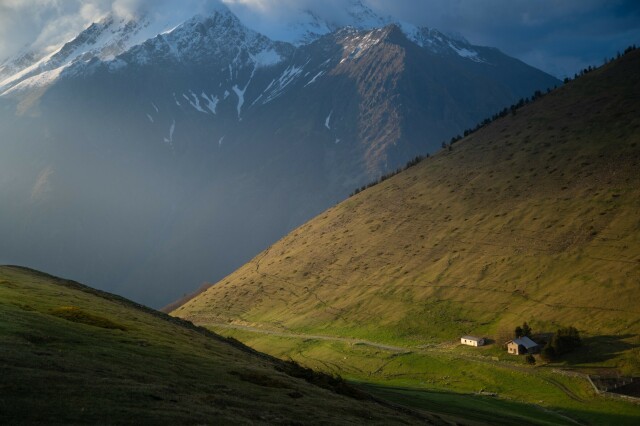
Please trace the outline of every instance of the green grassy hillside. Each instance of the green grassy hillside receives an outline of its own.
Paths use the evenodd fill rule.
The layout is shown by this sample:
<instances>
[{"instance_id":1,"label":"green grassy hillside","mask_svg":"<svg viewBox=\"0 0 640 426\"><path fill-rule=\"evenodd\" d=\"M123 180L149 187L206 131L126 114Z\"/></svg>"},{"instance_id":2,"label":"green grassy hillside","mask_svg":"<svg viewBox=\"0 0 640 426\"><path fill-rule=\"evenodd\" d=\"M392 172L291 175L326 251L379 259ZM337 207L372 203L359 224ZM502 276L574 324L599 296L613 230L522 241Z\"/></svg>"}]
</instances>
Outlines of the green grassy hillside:
<instances>
[{"instance_id":1,"label":"green grassy hillside","mask_svg":"<svg viewBox=\"0 0 640 426\"><path fill-rule=\"evenodd\" d=\"M341 423L352 424L375 423L382 424L443 423L436 417L402 412L376 402L343 383L253 351L236 342L229 341L185 322L134 304L124 299L33 271L15 267L0 267L0 424L330 424Z\"/></svg>"},{"instance_id":2,"label":"green grassy hillside","mask_svg":"<svg viewBox=\"0 0 640 426\"><path fill-rule=\"evenodd\" d=\"M506 422L545 423L638 424L639 406L598 397L584 378L559 375L557 368L640 375L640 71L640 52L635 51L488 125L414 167L343 202L291 233L240 269L174 311L176 315L238 339L270 354L329 372L337 372L353 380L379 384L372 390L410 405L430 406L462 407L480 421L500 416ZM552 332L561 326L576 326L583 337L584 347L553 364L527 366L522 358L507 355L498 343L479 349L456 347L462 334L482 335L498 342L507 340L524 320L537 332ZM478 400L477 390L498 394L500 399ZM549 420L532 406L554 414Z\"/></svg>"},{"instance_id":3,"label":"green grassy hillside","mask_svg":"<svg viewBox=\"0 0 640 426\"><path fill-rule=\"evenodd\" d=\"M558 325L573 325L589 337L616 335L635 348L624 366L639 373L640 295L640 78L640 55L636 52L589 74L497 121L412 168L341 203L285 237L243 267L174 312L199 324L237 321L262 327L369 339L400 344L419 344L453 340L466 333L494 336L527 320L539 331L553 331Z\"/></svg>"}]
</instances>

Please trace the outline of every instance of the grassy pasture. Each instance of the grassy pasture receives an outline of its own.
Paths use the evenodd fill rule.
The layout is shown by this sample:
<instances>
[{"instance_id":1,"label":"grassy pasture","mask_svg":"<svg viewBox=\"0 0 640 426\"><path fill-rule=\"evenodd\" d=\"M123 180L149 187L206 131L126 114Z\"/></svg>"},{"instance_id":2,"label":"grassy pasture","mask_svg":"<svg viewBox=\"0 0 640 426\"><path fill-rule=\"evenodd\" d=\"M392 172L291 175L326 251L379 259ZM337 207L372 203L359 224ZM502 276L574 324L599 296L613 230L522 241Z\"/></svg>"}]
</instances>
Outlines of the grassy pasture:
<instances>
[{"instance_id":1,"label":"grassy pasture","mask_svg":"<svg viewBox=\"0 0 640 426\"><path fill-rule=\"evenodd\" d=\"M526 424L568 424L635 425L640 418L640 405L605 398L597 395L587 381L581 378L558 373L558 369L566 365L542 365L540 358L536 367L528 366L523 357L512 356L493 346L478 348L465 347L454 343L425 347L410 347L403 352L380 349L363 344L354 344L337 341L284 337L227 328L213 328L221 334L232 336L259 350L283 359L291 359L303 365L332 374L338 374L378 396L411 407L435 412L443 416L452 415L484 424L512 424L517 421Z\"/></svg>"},{"instance_id":2,"label":"grassy pasture","mask_svg":"<svg viewBox=\"0 0 640 426\"><path fill-rule=\"evenodd\" d=\"M277 242L244 266L172 313L229 335L270 354L381 387L380 393L405 394L414 404L483 391L494 392L517 416L522 404L532 404L563 418L586 424L638 424L638 406L596 397L586 380L555 374L557 368L587 371L606 369L628 375L640 375L640 122L640 52L636 51L559 89L476 132L409 169L338 204ZM552 366L529 368L521 358L510 358L496 346L474 350L451 345L464 333L501 341L526 320L536 332L552 332L562 326L575 326L584 338L584 346ZM406 354L348 342L355 339L408 348ZM253 327L263 333L231 329L220 325ZM339 340L303 339L303 334L328 336ZM487 405L480 421L494 409Z\"/></svg>"},{"instance_id":3,"label":"grassy pasture","mask_svg":"<svg viewBox=\"0 0 640 426\"><path fill-rule=\"evenodd\" d=\"M243 346L160 313L137 305L124 299L34 271L13 267L0 267L0 424L292 424L299 422L314 424L332 424L339 423L410 424L420 422L443 424L438 417L426 414L418 417L380 404L340 381L302 369L253 351Z\"/></svg>"}]
</instances>

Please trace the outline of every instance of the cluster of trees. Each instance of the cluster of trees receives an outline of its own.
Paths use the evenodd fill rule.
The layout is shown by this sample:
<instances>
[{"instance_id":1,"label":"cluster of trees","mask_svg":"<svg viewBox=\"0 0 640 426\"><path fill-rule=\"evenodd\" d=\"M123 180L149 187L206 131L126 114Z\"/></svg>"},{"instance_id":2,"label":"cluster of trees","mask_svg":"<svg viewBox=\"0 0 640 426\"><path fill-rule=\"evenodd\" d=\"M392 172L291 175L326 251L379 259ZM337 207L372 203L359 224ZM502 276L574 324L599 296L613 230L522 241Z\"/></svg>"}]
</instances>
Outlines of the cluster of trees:
<instances>
[{"instance_id":1,"label":"cluster of trees","mask_svg":"<svg viewBox=\"0 0 640 426\"><path fill-rule=\"evenodd\" d=\"M514 331L515 338L526 337L532 338L532 330L528 323L524 322L521 326L517 326ZM534 365L536 362L535 358L532 354L528 354L525 358L526 362L531 365Z\"/></svg>"},{"instance_id":2,"label":"cluster of trees","mask_svg":"<svg viewBox=\"0 0 640 426\"><path fill-rule=\"evenodd\" d=\"M552 361L563 355L572 351L581 346L582 342L578 330L572 326L560 328L553 334L551 338L542 349L540 354L543 359L547 361ZM515 338L526 337L532 338L532 329L525 321L521 326L517 326L514 331ZM530 364L535 364L535 358L530 353L525 360Z\"/></svg>"},{"instance_id":3,"label":"cluster of trees","mask_svg":"<svg viewBox=\"0 0 640 426\"><path fill-rule=\"evenodd\" d=\"M623 56L638 49L635 44L626 48L623 53L618 52L615 58L614 57L610 58L605 58L603 62L603 66L617 59L619 59ZM587 74L597 69L597 66L589 66L583 69L579 72L574 74L574 80ZM572 80L569 76L564 79L565 84Z\"/></svg>"},{"instance_id":4,"label":"cluster of trees","mask_svg":"<svg viewBox=\"0 0 640 426\"><path fill-rule=\"evenodd\" d=\"M451 138L448 144L446 142L442 142L442 148L452 151L453 147L453 144L487 126L493 122L510 114L514 116L517 114L517 110L535 101L552 92L552 88L547 88L546 92L536 90L531 97L520 98L518 102L507 107L478 123L475 127L464 130L462 135L459 134ZM557 86L554 86L553 90L557 89Z\"/></svg>"},{"instance_id":5,"label":"cluster of trees","mask_svg":"<svg viewBox=\"0 0 640 426\"><path fill-rule=\"evenodd\" d=\"M405 170L418 164L423 160L430 157L430 154L426 154L426 156L417 156L407 162L404 167L401 167L393 171L382 176L376 180L368 184L356 189L355 191L350 194L350 197L355 195L388 179L400 173Z\"/></svg>"},{"instance_id":6,"label":"cluster of trees","mask_svg":"<svg viewBox=\"0 0 640 426\"><path fill-rule=\"evenodd\" d=\"M510 113L515 116L516 110L534 101L543 96L543 92L536 90L531 98L522 98L516 103L503 109L489 118L487 118L477 124L474 128L466 129L462 135L459 134L451 138L447 144L446 140L442 142L441 146L443 150L452 151L455 143L472 134L496 120L506 116ZM425 156L420 155L407 162L406 165L386 174L375 180L353 191L349 196L353 196L386 180L394 176L407 169L416 165L426 158L431 157L428 152ZM550 93L552 89L548 88L546 93Z\"/></svg>"},{"instance_id":7,"label":"cluster of trees","mask_svg":"<svg viewBox=\"0 0 640 426\"><path fill-rule=\"evenodd\" d=\"M554 334L550 340L541 351L541 357L546 360L551 361L562 355L572 351L581 345L582 342L578 331L575 327L571 326L569 327L561 328Z\"/></svg>"},{"instance_id":8,"label":"cluster of trees","mask_svg":"<svg viewBox=\"0 0 640 426\"><path fill-rule=\"evenodd\" d=\"M517 114L517 110L528 104L541 98L547 94L551 93L552 89L548 88L545 93L537 89L531 97L521 98L517 103L505 108L480 122L473 128L467 129L463 132L463 136L459 134L451 138L449 142L443 141L441 145L443 150L452 151L455 143L472 134L500 118L506 117L510 112L513 116ZM378 184L395 175L421 162L425 158L429 158L429 153L424 156L418 156L408 162L405 166L387 174L372 182L357 189L349 195L350 197ZM574 80L597 69L597 66L590 66L575 74ZM616 60L625 55L638 49L635 44L626 48L623 54L617 52ZM568 77L564 79L564 84L569 83L572 79ZM605 59L605 64L614 60L614 57L609 60Z\"/></svg>"},{"instance_id":9,"label":"cluster of trees","mask_svg":"<svg viewBox=\"0 0 640 426\"><path fill-rule=\"evenodd\" d=\"M517 326L514 331L515 337L516 338L524 337L528 337L530 338L532 334L532 331L530 327L527 322L524 322L522 326Z\"/></svg>"}]
</instances>

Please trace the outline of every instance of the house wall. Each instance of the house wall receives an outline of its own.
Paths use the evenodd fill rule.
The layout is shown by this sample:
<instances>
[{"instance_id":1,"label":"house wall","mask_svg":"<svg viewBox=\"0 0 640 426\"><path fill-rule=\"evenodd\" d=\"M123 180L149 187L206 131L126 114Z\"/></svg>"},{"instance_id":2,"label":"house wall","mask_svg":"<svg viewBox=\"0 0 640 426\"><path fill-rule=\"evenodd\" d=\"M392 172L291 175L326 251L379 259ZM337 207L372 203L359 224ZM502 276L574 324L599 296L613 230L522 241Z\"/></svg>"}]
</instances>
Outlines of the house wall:
<instances>
[{"instance_id":1,"label":"house wall","mask_svg":"<svg viewBox=\"0 0 640 426\"><path fill-rule=\"evenodd\" d=\"M466 345L473 346L478 346L478 342L471 340L465 339L461 339L461 343Z\"/></svg>"}]
</instances>

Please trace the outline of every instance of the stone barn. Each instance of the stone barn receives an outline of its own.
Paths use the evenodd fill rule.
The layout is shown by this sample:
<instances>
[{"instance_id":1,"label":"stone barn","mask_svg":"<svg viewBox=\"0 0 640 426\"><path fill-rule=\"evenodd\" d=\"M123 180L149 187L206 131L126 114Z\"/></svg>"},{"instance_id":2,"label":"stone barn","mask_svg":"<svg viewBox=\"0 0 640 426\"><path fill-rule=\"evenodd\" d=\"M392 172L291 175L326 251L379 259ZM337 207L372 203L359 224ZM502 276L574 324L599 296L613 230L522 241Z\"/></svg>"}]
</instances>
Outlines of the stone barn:
<instances>
[{"instance_id":1,"label":"stone barn","mask_svg":"<svg viewBox=\"0 0 640 426\"><path fill-rule=\"evenodd\" d=\"M539 350L539 345L528 337L524 336L507 342L508 353L516 355L537 353Z\"/></svg>"}]
</instances>

